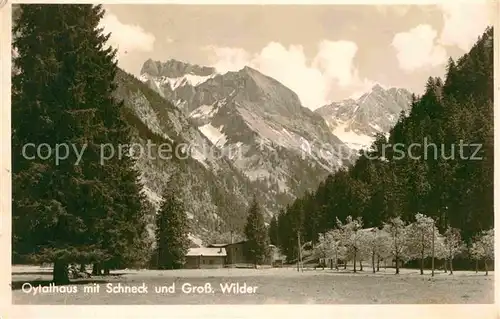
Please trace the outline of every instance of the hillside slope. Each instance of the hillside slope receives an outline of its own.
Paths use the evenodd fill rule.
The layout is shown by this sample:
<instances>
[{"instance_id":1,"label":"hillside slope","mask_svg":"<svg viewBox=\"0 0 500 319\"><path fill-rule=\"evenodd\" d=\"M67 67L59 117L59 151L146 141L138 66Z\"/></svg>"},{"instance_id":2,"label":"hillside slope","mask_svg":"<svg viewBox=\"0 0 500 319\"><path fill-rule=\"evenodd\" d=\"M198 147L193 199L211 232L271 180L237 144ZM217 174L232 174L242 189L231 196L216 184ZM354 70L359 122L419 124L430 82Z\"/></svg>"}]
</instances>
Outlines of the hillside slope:
<instances>
[{"instance_id":1,"label":"hillside slope","mask_svg":"<svg viewBox=\"0 0 500 319\"><path fill-rule=\"evenodd\" d=\"M157 207L160 201L163 190L168 186L174 187L181 192L191 223L193 233L202 238L213 231L241 231L245 220L248 201L254 193L260 198L264 195L256 188L226 159L214 148L206 150L202 148L210 143L195 127L191 126L186 117L176 108L133 76L121 71L117 76L118 87L116 97L125 101L127 119L133 130L133 138L132 142L142 146L143 154L139 154L139 147L136 147L137 166L140 171L145 192L152 203ZM174 174L180 174L181 185L169 185L170 178ZM163 149L163 153L158 151Z\"/></svg>"}]
</instances>

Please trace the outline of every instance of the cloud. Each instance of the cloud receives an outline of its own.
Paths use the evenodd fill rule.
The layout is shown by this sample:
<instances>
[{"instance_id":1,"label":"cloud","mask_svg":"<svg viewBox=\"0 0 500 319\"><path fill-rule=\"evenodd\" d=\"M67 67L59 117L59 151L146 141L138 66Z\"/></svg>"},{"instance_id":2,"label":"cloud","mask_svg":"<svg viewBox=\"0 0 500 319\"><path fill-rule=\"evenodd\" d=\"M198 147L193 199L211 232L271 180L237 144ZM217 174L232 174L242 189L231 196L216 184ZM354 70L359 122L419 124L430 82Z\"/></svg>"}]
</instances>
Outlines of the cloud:
<instances>
[{"instance_id":1,"label":"cloud","mask_svg":"<svg viewBox=\"0 0 500 319\"><path fill-rule=\"evenodd\" d=\"M146 31L141 27L137 25L126 24L118 20L116 16L107 12L100 22L100 26L104 29L104 33L112 33L107 43L117 49L118 49L118 56L135 51L146 52L150 52L153 50L155 41L156 40L154 35Z\"/></svg>"},{"instance_id":2,"label":"cloud","mask_svg":"<svg viewBox=\"0 0 500 319\"><path fill-rule=\"evenodd\" d=\"M235 71L239 70L248 65L251 58L251 54L240 48L224 47L210 46L206 46L202 49L209 51L214 55L215 61L212 66L216 68L218 72L225 73L231 71Z\"/></svg>"},{"instance_id":3,"label":"cloud","mask_svg":"<svg viewBox=\"0 0 500 319\"><path fill-rule=\"evenodd\" d=\"M394 15L398 17L399 18L403 17L408 13L412 6L408 5L395 5L385 4L383 5L376 5L375 8L377 11L383 15Z\"/></svg>"},{"instance_id":4,"label":"cloud","mask_svg":"<svg viewBox=\"0 0 500 319\"><path fill-rule=\"evenodd\" d=\"M406 32L396 34L391 45L395 48L400 67L407 71L412 71L420 68L429 67L434 67L445 63L447 57L446 46L455 46L466 52L469 51L478 38L492 22L489 12L491 8L488 2L481 0L474 2L452 2L450 1L438 3L437 8L441 11L443 22L443 27L440 34L429 25L422 24Z\"/></svg>"},{"instance_id":5,"label":"cloud","mask_svg":"<svg viewBox=\"0 0 500 319\"><path fill-rule=\"evenodd\" d=\"M407 71L413 71L417 69L428 67L434 67L445 63L447 59L447 54L444 47L435 43L437 38L437 31L433 29L430 25L422 24L406 32L396 33L391 44L396 51L400 68Z\"/></svg>"},{"instance_id":6,"label":"cloud","mask_svg":"<svg viewBox=\"0 0 500 319\"><path fill-rule=\"evenodd\" d=\"M327 78L336 80L338 84L341 88L347 88L351 90L360 90L364 92L375 84L375 83L365 78L362 79L359 75L359 71L354 64L354 59L358 50L356 43L349 41L332 41L322 40L318 46L318 52L313 62L313 66L323 71Z\"/></svg>"},{"instance_id":7,"label":"cloud","mask_svg":"<svg viewBox=\"0 0 500 319\"><path fill-rule=\"evenodd\" d=\"M360 79L358 70L354 66L354 58L359 47L353 42L347 41L331 41L323 40L318 45L317 53L311 61L308 60L301 45L291 45L287 47L278 42L270 42L257 53L252 54L241 48L222 47L210 46L205 48L212 52L214 59L213 66L221 73L240 70L245 66L249 66L279 81L292 90L297 93L303 105L311 109L315 109L330 102L330 97L336 88L354 91L366 91L374 84L366 79Z\"/></svg>"},{"instance_id":8,"label":"cloud","mask_svg":"<svg viewBox=\"0 0 500 319\"><path fill-rule=\"evenodd\" d=\"M314 108L322 106L325 102L328 91L328 80L321 71L313 67L307 65L307 61L302 46L298 45L292 45L286 48L281 44L276 42L271 42L265 47L254 58L250 63L250 66L255 68L265 74L274 78L292 90L297 93L303 105L310 108Z\"/></svg>"},{"instance_id":9,"label":"cloud","mask_svg":"<svg viewBox=\"0 0 500 319\"><path fill-rule=\"evenodd\" d=\"M455 46L466 52L470 49L477 40L478 36L482 34L488 25L492 22L489 13L490 8L489 4L484 1L477 1L479 2L472 3L448 2L439 4L439 7L442 12L443 18L443 27L439 41L442 45Z\"/></svg>"}]
</instances>

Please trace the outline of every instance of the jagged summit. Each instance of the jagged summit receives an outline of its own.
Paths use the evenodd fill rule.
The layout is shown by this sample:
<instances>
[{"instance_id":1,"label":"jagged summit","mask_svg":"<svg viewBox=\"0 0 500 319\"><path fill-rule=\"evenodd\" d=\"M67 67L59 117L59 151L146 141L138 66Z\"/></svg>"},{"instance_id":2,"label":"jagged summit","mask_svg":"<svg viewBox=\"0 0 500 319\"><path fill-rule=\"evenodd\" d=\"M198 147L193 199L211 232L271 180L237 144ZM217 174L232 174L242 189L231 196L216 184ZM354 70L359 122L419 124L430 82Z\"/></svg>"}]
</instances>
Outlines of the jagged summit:
<instances>
[{"instance_id":1,"label":"jagged summit","mask_svg":"<svg viewBox=\"0 0 500 319\"><path fill-rule=\"evenodd\" d=\"M408 110L411 104L411 94L408 90L400 88L391 88L385 89L381 84L375 84L370 91L362 95L357 99L348 99L338 102L334 102L319 108L315 112L323 117L332 130L333 133L337 136L345 143L356 149L366 148L370 145L376 133L388 133L390 129L394 126L402 110Z\"/></svg>"},{"instance_id":2,"label":"jagged summit","mask_svg":"<svg viewBox=\"0 0 500 319\"><path fill-rule=\"evenodd\" d=\"M215 68L211 67L201 66L184 62L174 59L170 59L165 62L155 61L150 58L146 61L145 61L141 70L141 74L147 74L158 77L162 76L166 77L177 78L189 74L200 76L208 76L216 72Z\"/></svg>"},{"instance_id":3,"label":"jagged summit","mask_svg":"<svg viewBox=\"0 0 500 319\"><path fill-rule=\"evenodd\" d=\"M226 88L230 88L236 90L235 94L241 99L258 103L260 107L266 108L268 112L273 113L284 111L293 112L301 112L301 109L305 109L301 104L300 100L297 94L280 82L273 78L264 74L257 70L248 66L246 66L238 71L228 72L214 78L213 81ZM201 84L200 87L203 87L208 84Z\"/></svg>"},{"instance_id":4,"label":"jagged summit","mask_svg":"<svg viewBox=\"0 0 500 319\"><path fill-rule=\"evenodd\" d=\"M383 91L385 90L383 86L382 86L378 83L376 84L372 87L372 91Z\"/></svg>"},{"instance_id":5,"label":"jagged summit","mask_svg":"<svg viewBox=\"0 0 500 319\"><path fill-rule=\"evenodd\" d=\"M188 114L200 105L213 103L217 99L230 95L267 106L272 106L275 108L267 110L273 113L287 110L294 113L303 107L297 94L278 81L249 66L245 66L239 70L222 73L217 73L215 68L196 65L172 59L165 62L155 61L148 59L143 65L141 72L141 81L149 83L150 87L171 100ZM207 95L207 91L211 91L211 96Z\"/></svg>"}]
</instances>

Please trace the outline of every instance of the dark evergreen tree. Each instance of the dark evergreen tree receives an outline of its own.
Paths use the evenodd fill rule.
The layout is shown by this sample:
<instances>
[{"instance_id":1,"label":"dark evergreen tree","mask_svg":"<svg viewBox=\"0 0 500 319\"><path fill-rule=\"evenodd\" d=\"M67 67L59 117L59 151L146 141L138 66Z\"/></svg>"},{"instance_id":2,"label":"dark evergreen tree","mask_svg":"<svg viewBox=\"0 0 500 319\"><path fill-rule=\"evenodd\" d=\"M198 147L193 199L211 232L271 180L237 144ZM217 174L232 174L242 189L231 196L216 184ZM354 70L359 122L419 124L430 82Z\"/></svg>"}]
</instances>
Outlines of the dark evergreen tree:
<instances>
[{"instance_id":1,"label":"dark evergreen tree","mask_svg":"<svg viewBox=\"0 0 500 319\"><path fill-rule=\"evenodd\" d=\"M269 227L269 239L271 244L277 246L279 245L279 237L278 224L278 220L276 216L273 216L270 222Z\"/></svg>"},{"instance_id":2,"label":"dark evergreen tree","mask_svg":"<svg viewBox=\"0 0 500 319\"><path fill-rule=\"evenodd\" d=\"M163 194L163 202L156 216L156 223L157 265L158 269L180 269L184 264L186 255L190 245L188 236L189 232L188 222L183 203L179 198L176 183L178 176L174 176L170 182L169 186Z\"/></svg>"},{"instance_id":3,"label":"dark evergreen tree","mask_svg":"<svg viewBox=\"0 0 500 319\"><path fill-rule=\"evenodd\" d=\"M122 105L113 98L115 87L113 83L117 69L114 49L105 47L110 35L104 35L98 25L104 13L102 6L84 5L30 5L20 6L13 30L16 55L13 62L15 71L12 80L13 152L13 216L14 250L17 256L27 256L36 262L54 262L54 281L59 284L69 282L67 267L69 263L93 263L106 262L108 268L130 259L131 253L145 234L144 213L137 176L133 168L133 161L126 157L120 160L113 158L109 163L101 164L100 148L104 143L121 144L129 144L128 128L121 116ZM21 153L28 142L37 146L43 143L68 145L69 149L84 150L80 159L72 152L57 164L52 157L47 160L29 159Z\"/></svg>"},{"instance_id":4,"label":"dark evergreen tree","mask_svg":"<svg viewBox=\"0 0 500 319\"><path fill-rule=\"evenodd\" d=\"M268 235L264 221L264 217L260 207L255 197L254 197L251 205L248 212L247 221L244 232L247 239L247 249L249 256L254 262L255 267L263 262L267 256L268 252L268 247L269 243L268 239Z\"/></svg>"}]
</instances>

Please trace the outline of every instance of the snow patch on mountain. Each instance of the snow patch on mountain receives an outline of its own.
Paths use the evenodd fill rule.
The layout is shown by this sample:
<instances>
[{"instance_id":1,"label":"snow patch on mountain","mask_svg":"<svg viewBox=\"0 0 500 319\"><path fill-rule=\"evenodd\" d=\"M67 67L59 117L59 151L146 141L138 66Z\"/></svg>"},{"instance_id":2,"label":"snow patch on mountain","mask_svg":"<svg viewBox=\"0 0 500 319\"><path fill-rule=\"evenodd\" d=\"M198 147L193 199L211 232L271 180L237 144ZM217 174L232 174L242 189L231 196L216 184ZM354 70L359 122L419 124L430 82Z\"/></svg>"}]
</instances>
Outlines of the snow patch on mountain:
<instances>
[{"instance_id":1,"label":"snow patch on mountain","mask_svg":"<svg viewBox=\"0 0 500 319\"><path fill-rule=\"evenodd\" d=\"M206 76L201 76L193 74L187 74L183 76L174 78L163 76L157 79L156 81L160 87L163 85L168 84L172 90L174 90L180 87L187 85L196 86L207 81L217 75L217 73Z\"/></svg>"},{"instance_id":2,"label":"snow patch on mountain","mask_svg":"<svg viewBox=\"0 0 500 319\"><path fill-rule=\"evenodd\" d=\"M173 105L179 109L183 109L186 104L186 101L185 101L181 99L176 99L172 101Z\"/></svg>"},{"instance_id":3,"label":"snow patch on mountain","mask_svg":"<svg viewBox=\"0 0 500 319\"><path fill-rule=\"evenodd\" d=\"M365 134L359 134L351 130L348 123L343 123L338 125L332 130L334 135L335 135L343 142L350 147L355 150L360 150L370 146L374 139L373 137Z\"/></svg>"},{"instance_id":4,"label":"snow patch on mountain","mask_svg":"<svg viewBox=\"0 0 500 319\"><path fill-rule=\"evenodd\" d=\"M212 117L218 110L217 106L214 104L210 105L202 105L200 106L189 114L189 117L195 119L208 119Z\"/></svg>"},{"instance_id":5,"label":"snow patch on mountain","mask_svg":"<svg viewBox=\"0 0 500 319\"><path fill-rule=\"evenodd\" d=\"M223 147L225 144L227 140L226 141L226 136L221 132L222 128L223 127L217 128L213 126L210 123L199 127L199 130L211 141L214 146L219 147Z\"/></svg>"}]
</instances>

